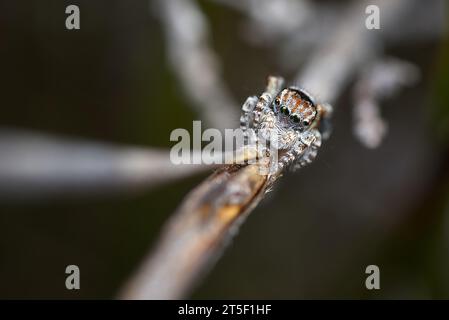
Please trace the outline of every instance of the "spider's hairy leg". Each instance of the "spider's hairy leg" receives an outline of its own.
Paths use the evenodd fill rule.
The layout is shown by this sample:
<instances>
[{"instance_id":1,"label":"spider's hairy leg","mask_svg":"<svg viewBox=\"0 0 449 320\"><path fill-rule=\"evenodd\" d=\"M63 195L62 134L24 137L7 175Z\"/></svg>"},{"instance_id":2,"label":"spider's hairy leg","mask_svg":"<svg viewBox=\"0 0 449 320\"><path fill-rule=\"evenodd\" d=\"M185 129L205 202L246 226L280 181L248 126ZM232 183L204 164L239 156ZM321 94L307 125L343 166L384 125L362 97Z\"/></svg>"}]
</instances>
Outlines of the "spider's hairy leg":
<instances>
[{"instance_id":1,"label":"spider's hairy leg","mask_svg":"<svg viewBox=\"0 0 449 320\"><path fill-rule=\"evenodd\" d=\"M256 96L251 96L247 98L245 102L242 106L242 111L240 119L240 126L243 131L245 131L253 127L252 122L252 114L258 101L258 97Z\"/></svg>"},{"instance_id":2,"label":"spider's hairy leg","mask_svg":"<svg viewBox=\"0 0 449 320\"><path fill-rule=\"evenodd\" d=\"M257 128L261 120L262 115L265 113L269 110L273 100L273 96L269 93L267 92L263 92L261 96L259 98L255 107L254 114L254 126Z\"/></svg>"},{"instance_id":3,"label":"spider's hairy leg","mask_svg":"<svg viewBox=\"0 0 449 320\"><path fill-rule=\"evenodd\" d=\"M284 82L283 78L279 77L269 76L267 84L266 91L261 94L255 108L254 113L254 126L257 127L260 122L262 114L266 114L269 111L274 98L281 89Z\"/></svg>"},{"instance_id":4,"label":"spider's hairy leg","mask_svg":"<svg viewBox=\"0 0 449 320\"><path fill-rule=\"evenodd\" d=\"M294 170L301 168L313 162L317 155L318 150L321 146L322 142L322 137L319 131L313 128L310 132L311 136L306 138L310 141L309 142L303 141L307 147L298 158L292 170Z\"/></svg>"},{"instance_id":5,"label":"spider's hairy leg","mask_svg":"<svg viewBox=\"0 0 449 320\"><path fill-rule=\"evenodd\" d=\"M310 130L310 131L300 134L298 140L280 159L278 163L278 171L280 172L287 168L291 168L292 172L307 165L311 163L316 158L319 147L320 148L322 139L319 131L315 129Z\"/></svg>"},{"instance_id":6,"label":"spider's hairy leg","mask_svg":"<svg viewBox=\"0 0 449 320\"><path fill-rule=\"evenodd\" d=\"M279 140L277 143L278 153L280 149L282 155L277 163L277 169L279 172L283 171L286 167L290 167L290 165L296 161L303 152L305 150L306 146L300 139L299 133L292 129L284 131L278 138Z\"/></svg>"},{"instance_id":7,"label":"spider's hairy leg","mask_svg":"<svg viewBox=\"0 0 449 320\"><path fill-rule=\"evenodd\" d=\"M326 140L330 136L332 129L332 127L330 121L333 111L333 109L331 105L327 103L322 103L317 105L317 118L318 122L316 127L319 128L320 132L321 132L322 138Z\"/></svg>"},{"instance_id":8,"label":"spider's hairy leg","mask_svg":"<svg viewBox=\"0 0 449 320\"><path fill-rule=\"evenodd\" d=\"M275 129L276 119L273 113L270 109L265 109L261 117L260 121L257 125L256 135L254 137L254 141L257 148L260 154L270 154L269 150L273 147L272 141L276 139L277 135L277 131Z\"/></svg>"},{"instance_id":9,"label":"spider's hairy leg","mask_svg":"<svg viewBox=\"0 0 449 320\"><path fill-rule=\"evenodd\" d=\"M296 141L298 142L290 149L284 154L282 156L279 160L278 163L278 169L277 167L278 172L282 172L285 169L291 166L304 152L307 147L305 144L300 141Z\"/></svg>"},{"instance_id":10,"label":"spider's hairy leg","mask_svg":"<svg viewBox=\"0 0 449 320\"><path fill-rule=\"evenodd\" d=\"M242 111L240 119L240 128L242 129L244 136L244 142L247 146L250 139L249 136L251 134L248 129L254 128L253 124L254 116L254 110L256 105L258 101L258 97L256 96L249 96L245 102L242 106Z\"/></svg>"}]
</instances>

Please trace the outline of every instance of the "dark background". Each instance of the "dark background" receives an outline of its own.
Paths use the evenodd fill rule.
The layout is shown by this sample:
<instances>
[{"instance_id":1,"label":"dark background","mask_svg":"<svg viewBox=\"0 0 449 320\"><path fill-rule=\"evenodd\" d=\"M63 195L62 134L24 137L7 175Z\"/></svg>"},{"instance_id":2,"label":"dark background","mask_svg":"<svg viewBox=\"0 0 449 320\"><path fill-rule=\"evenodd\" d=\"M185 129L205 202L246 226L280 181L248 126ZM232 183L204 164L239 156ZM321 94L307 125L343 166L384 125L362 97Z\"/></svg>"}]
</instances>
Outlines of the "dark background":
<instances>
[{"instance_id":1,"label":"dark background","mask_svg":"<svg viewBox=\"0 0 449 320\"><path fill-rule=\"evenodd\" d=\"M323 146L314 164L282 179L273 192L250 216L229 248L210 274L194 293L195 298L449 298L449 173L448 160L449 98L449 42L443 39L387 47L387 54L415 63L423 73L420 82L382 103L383 116L389 123L389 132L382 145L373 151L365 148L352 136L351 99L347 91L336 104L333 135ZM191 130L192 120L198 119L168 66L163 35L160 23L146 1L3 1L0 5L0 125L90 140L153 147L170 147L169 135L173 129L181 127ZM207 175L202 175L140 193L97 197L64 198L34 202L0 203L0 298L112 298L154 243L160 229L186 193ZM223 75L237 101L242 102L247 96L260 93L268 74L285 72L273 57L275 48L247 44L241 35L242 15L226 7L202 1L201 5L212 27L213 45L223 64ZM65 6L76 3L81 8L81 29L73 32L65 29ZM65 266L75 264L81 268L81 291L68 291L65 287ZM381 273L381 291L368 291L365 287L365 267L370 264L379 265Z\"/></svg>"}]
</instances>

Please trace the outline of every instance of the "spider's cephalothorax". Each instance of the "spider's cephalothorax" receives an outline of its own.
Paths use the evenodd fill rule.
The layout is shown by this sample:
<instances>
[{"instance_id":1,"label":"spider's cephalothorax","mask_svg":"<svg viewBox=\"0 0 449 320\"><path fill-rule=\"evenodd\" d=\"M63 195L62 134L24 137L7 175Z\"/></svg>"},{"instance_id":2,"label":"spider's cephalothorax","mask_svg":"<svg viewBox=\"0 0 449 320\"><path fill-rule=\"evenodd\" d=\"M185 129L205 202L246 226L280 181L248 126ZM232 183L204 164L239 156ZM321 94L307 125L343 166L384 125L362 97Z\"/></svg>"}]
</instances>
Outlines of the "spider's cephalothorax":
<instances>
[{"instance_id":1,"label":"spider's cephalothorax","mask_svg":"<svg viewBox=\"0 0 449 320\"><path fill-rule=\"evenodd\" d=\"M329 127L326 123L332 111L331 105L325 104L317 104L311 96L303 90L295 87L282 88L283 79L279 77L269 77L266 91L259 97L249 97L242 107L241 127L247 134L249 143L269 142L270 148L274 148L280 156L278 163L279 171L291 165L295 170L313 161L317 154L318 149L321 145L322 135L326 137L328 133L324 131Z\"/></svg>"},{"instance_id":2,"label":"spider's cephalothorax","mask_svg":"<svg viewBox=\"0 0 449 320\"><path fill-rule=\"evenodd\" d=\"M275 98L272 107L282 124L291 125L301 131L306 130L315 119L317 115L317 108L312 98L303 90L292 87L281 90Z\"/></svg>"}]
</instances>

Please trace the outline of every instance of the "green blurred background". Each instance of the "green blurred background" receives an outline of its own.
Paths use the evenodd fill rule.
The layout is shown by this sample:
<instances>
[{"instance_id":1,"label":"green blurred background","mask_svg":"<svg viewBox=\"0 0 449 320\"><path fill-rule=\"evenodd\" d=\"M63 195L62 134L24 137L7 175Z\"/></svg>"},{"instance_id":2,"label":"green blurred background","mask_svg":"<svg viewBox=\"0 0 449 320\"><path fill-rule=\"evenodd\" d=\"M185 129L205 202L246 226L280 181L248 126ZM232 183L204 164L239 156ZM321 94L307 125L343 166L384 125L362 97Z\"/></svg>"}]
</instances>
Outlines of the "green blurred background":
<instances>
[{"instance_id":1,"label":"green blurred background","mask_svg":"<svg viewBox=\"0 0 449 320\"><path fill-rule=\"evenodd\" d=\"M281 180L277 187L250 216L220 261L194 292L192 298L449 298L449 90L449 41L443 37L437 41L399 44L387 47L386 53L417 64L423 74L418 84L383 102L383 115L390 125L388 135L379 149L367 150L353 137L350 92L346 92L337 103L331 139L325 143L314 164ZM0 4L0 125L90 140L151 147L170 147L169 135L173 129L181 127L191 130L192 120L198 119L169 67L160 21L150 11L148 1L20 1L2 0ZM161 227L188 191L202 180L206 174L136 194L54 199L37 202L0 203L0 298L112 298L154 244ZM273 58L276 48L250 44L241 36L242 14L218 4L202 1L201 6L212 27L212 43L223 64L223 76L237 101L242 102L247 96L260 93L267 75L288 73ZM65 30L65 6L76 3L81 8L81 29L75 32ZM365 267L370 264L379 265L381 272L381 291L368 291L365 287ZM81 268L81 290L71 292L65 288L65 266L75 264Z\"/></svg>"}]
</instances>

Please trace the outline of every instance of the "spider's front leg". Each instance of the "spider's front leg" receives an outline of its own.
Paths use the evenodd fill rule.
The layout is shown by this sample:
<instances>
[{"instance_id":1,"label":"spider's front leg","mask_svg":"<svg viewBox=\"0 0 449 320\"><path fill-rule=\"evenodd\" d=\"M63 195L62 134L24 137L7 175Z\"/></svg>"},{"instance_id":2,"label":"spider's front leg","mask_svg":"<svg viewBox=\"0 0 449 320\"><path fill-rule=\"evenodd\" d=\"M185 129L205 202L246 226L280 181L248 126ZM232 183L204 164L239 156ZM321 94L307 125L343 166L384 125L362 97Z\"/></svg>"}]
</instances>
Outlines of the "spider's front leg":
<instances>
[{"instance_id":1,"label":"spider's front leg","mask_svg":"<svg viewBox=\"0 0 449 320\"><path fill-rule=\"evenodd\" d=\"M286 168L287 168L291 167L294 162L303 154L307 146L305 144L298 140L292 148L288 150L285 154L282 155L278 162L278 171L281 172Z\"/></svg>"},{"instance_id":2,"label":"spider's front leg","mask_svg":"<svg viewBox=\"0 0 449 320\"><path fill-rule=\"evenodd\" d=\"M252 96L248 97L244 104L242 106L242 113L240 119L240 126L243 131L256 127L260 120L261 112L265 109L269 109L274 97L281 89L284 81L283 78L270 76L268 79L266 90L260 97ZM255 121L256 117L258 119Z\"/></svg>"},{"instance_id":3,"label":"spider's front leg","mask_svg":"<svg viewBox=\"0 0 449 320\"><path fill-rule=\"evenodd\" d=\"M256 131L260 129L261 118L263 118L266 125L270 126L275 120L270 108L274 98L281 89L284 82L283 78L270 76L267 84L266 91L262 93L260 97L258 98L254 96L248 97L242 107L242 114L240 120L240 126L244 133L245 145L257 143ZM251 131L248 129L255 129L255 131Z\"/></svg>"},{"instance_id":4,"label":"spider's front leg","mask_svg":"<svg viewBox=\"0 0 449 320\"><path fill-rule=\"evenodd\" d=\"M316 158L319 147L320 148L322 139L321 135L319 131L315 129L312 129L306 132L298 134L298 139L295 143L280 159L278 163L278 170L281 171L286 168L290 168L294 171L307 165L311 163Z\"/></svg>"},{"instance_id":5,"label":"spider's front leg","mask_svg":"<svg viewBox=\"0 0 449 320\"><path fill-rule=\"evenodd\" d=\"M244 104L242 106L242 113L240 119L240 127L243 132L245 146L246 144L247 146L250 139L248 130L255 127L253 126L254 116L254 110L259 99L255 96L250 96L252 97L248 97Z\"/></svg>"},{"instance_id":6,"label":"spider's front leg","mask_svg":"<svg viewBox=\"0 0 449 320\"><path fill-rule=\"evenodd\" d=\"M332 127L330 121L333 111L333 109L331 105L327 103L322 103L317 105L317 115L318 121L316 122L316 126L315 128L319 130L323 139L328 139L331 133L332 129Z\"/></svg>"},{"instance_id":7,"label":"spider's front leg","mask_svg":"<svg viewBox=\"0 0 449 320\"><path fill-rule=\"evenodd\" d=\"M302 137L301 141L305 144L305 148L302 154L298 155L297 160L292 168L294 170L301 168L313 162L317 155L318 150L321 146L322 142L322 136L320 132L316 129L311 129L307 137Z\"/></svg>"},{"instance_id":8,"label":"spider's front leg","mask_svg":"<svg viewBox=\"0 0 449 320\"><path fill-rule=\"evenodd\" d=\"M268 80L267 85L265 91L261 95L258 100L254 111L254 126L256 127L260 123L261 117L263 113L267 113L274 99L277 94L282 88L284 81L285 80L281 77L268 76Z\"/></svg>"}]
</instances>

